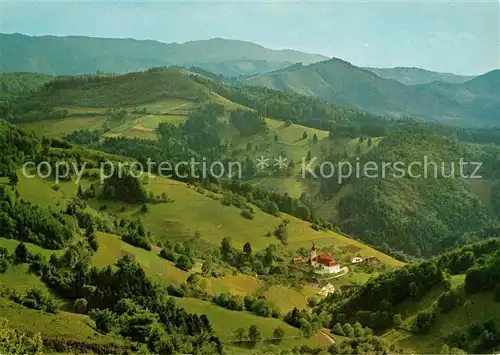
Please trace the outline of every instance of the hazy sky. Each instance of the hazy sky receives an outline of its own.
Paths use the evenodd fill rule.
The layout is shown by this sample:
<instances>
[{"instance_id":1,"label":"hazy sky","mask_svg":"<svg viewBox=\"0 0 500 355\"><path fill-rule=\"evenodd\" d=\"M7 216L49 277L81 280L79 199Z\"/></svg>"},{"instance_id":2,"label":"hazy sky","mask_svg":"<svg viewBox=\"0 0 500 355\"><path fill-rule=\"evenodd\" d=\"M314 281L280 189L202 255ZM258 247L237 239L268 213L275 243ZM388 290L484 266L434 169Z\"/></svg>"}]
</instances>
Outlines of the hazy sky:
<instances>
[{"instance_id":1,"label":"hazy sky","mask_svg":"<svg viewBox=\"0 0 500 355\"><path fill-rule=\"evenodd\" d=\"M499 67L500 49L500 0L467 2L451 1L347 1L343 2L325 1L263 1L259 2L227 1L179 1L175 2L159 1L112 2L108 1L90 2L60 1L28 2L16 1L8 2L0 0L0 32L9 33L16 32L31 35L85 35L99 37L124 37L140 39L153 39L166 42L181 42L218 37L251 41L273 49L289 48L338 57L360 66L390 67L399 66L415 66L432 70L465 74L479 74Z\"/></svg>"}]
</instances>

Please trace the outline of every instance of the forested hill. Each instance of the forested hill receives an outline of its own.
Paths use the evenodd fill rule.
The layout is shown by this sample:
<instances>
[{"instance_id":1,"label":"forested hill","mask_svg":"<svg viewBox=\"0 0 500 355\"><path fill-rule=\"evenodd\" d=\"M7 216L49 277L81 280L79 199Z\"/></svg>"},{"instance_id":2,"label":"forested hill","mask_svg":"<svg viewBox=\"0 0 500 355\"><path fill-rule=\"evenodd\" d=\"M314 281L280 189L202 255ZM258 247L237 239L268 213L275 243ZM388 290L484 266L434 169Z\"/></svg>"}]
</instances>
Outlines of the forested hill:
<instances>
[{"instance_id":1,"label":"forested hill","mask_svg":"<svg viewBox=\"0 0 500 355\"><path fill-rule=\"evenodd\" d=\"M482 179L461 178L458 163L461 158L467 157L466 147L459 142L416 125L415 127L408 126L405 131L394 132L383 140L378 146L360 156L360 168L368 164L375 164L378 170L372 174L360 172L359 179L353 174L339 184L336 175L332 178L323 179L321 194L328 196L340 196L336 210L338 210L337 222L342 230L358 236L366 242L397 249L413 255L428 257L450 248L472 241L467 233L495 223L496 218L476 193L472 184ZM486 179L498 178L498 163L493 162L491 170L484 161L481 178ZM464 170L465 176L471 176L474 166L466 166ZM358 158L352 157L348 159L354 167ZM413 162L418 165L413 167L409 173L408 166ZM384 163L394 164L389 168L383 168ZM338 157L329 157L328 161L337 161ZM398 173L396 163L400 164ZM479 161L471 156L472 161Z\"/></svg>"},{"instance_id":2,"label":"forested hill","mask_svg":"<svg viewBox=\"0 0 500 355\"><path fill-rule=\"evenodd\" d=\"M64 117L65 113L59 109L68 106L103 108L121 108L125 106L144 104L163 100L180 99L198 103L215 98L213 94L257 111L264 116L307 125L313 127L329 130L334 122L351 126L347 129L355 130L354 125L383 123L382 118L361 111L330 104L324 101L294 93L287 93L256 87L245 87L229 85L230 81L194 67L195 73L178 67L167 68L162 67L121 75L90 75L57 77L32 92L23 92L2 105L1 109L4 117L12 121Z\"/></svg>"},{"instance_id":3,"label":"forested hill","mask_svg":"<svg viewBox=\"0 0 500 355\"><path fill-rule=\"evenodd\" d=\"M29 92L34 91L44 84L52 80L53 76L34 73L22 72L20 73L9 73L0 75L0 100L4 100L8 98L14 97Z\"/></svg>"},{"instance_id":4,"label":"forested hill","mask_svg":"<svg viewBox=\"0 0 500 355\"><path fill-rule=\"evenodd\" d=\"M383 115L402 117L408 116L421 119L448 124L467 126L491 126L498 125L496 121L496 112L500 111L500 104L497 97L488 94L487 89L490 81L495 82L495 71L485 74L490 80L471 79L471 83L477 83L473 90L467 87L470 83L457 84L432 82L428 84L423 84L418 87L405 85L395 80L382 78L369 70L362 69L340 59L332 59L308 65L295 65L266 74L258 75L244 79L245 84L254 85L286 91L291 91L323 99L329 102L352 107ZM461 95L459 99L451 89L437 91L431 88L437 85L444 86L471 93L472 95Z\"/></svg>"},{"instance_id":5,"label":"forested hill","mask_svg":"<svg viewBox=\"0 0 500 355\"><path fill-rule=\"evenodd\" d=\"M48 36L32 37L20 34L0 34L0 46L2 50L2 61L0 65L0 72L35 72L53 75L67 75L90 74L98 72L121 73L145 70L157 66L175 65L188 66L197 65L227 75L239 75L261 73L284 67L291 63L300 62L309 63L326 59L324 56L291 50L272 50L250 42L223 39L219 38L203 41L194 41L183 43L164 43L150 40L116 39L75 36L62 37Z\"/></svg>"}]
</instances>

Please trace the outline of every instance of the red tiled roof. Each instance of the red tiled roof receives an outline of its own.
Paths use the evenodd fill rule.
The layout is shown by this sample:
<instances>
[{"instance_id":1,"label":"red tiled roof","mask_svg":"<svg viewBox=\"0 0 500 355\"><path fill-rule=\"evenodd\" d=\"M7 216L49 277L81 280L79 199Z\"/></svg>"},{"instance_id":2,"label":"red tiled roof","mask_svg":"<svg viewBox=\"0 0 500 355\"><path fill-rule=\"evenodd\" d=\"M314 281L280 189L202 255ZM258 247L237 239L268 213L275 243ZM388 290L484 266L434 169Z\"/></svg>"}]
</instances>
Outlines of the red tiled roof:
<instances>
[{"instance_id":1,"label":"red tiled roof","mask_svg":"<svg viewBox=\"0 0 500 355\"><path fill-rule=\"evenodd\" d=\"M337 261L335 261L330 253L322 253L324 254L320 254L316 257L313 260L321 264L329 266L333 266L339 264Z\"/></svg>"}]
</instances>

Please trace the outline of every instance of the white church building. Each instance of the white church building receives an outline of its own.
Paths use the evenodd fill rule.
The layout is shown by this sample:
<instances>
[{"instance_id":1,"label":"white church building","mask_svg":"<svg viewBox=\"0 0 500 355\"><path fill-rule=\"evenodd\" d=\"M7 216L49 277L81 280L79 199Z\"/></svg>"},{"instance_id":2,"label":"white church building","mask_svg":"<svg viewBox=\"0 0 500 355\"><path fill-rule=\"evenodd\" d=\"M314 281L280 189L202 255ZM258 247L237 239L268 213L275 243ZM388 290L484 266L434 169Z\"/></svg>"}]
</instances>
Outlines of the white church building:
<instances>
[{"instance_id":1,"label":"white church building","mask_svg":"<svg viewBox=\"0 0 500 355\"><path fill-rule=\"evenodd\" d=\"M316 268L319 268L321 273L325 273L332 274L339 273L341 270L340 264L335 260L333 258L331 254L327 253L317 254L316 249L315 243L314 241L312 247L309 261L311 265Z\"/></svg>"}]
</instances>

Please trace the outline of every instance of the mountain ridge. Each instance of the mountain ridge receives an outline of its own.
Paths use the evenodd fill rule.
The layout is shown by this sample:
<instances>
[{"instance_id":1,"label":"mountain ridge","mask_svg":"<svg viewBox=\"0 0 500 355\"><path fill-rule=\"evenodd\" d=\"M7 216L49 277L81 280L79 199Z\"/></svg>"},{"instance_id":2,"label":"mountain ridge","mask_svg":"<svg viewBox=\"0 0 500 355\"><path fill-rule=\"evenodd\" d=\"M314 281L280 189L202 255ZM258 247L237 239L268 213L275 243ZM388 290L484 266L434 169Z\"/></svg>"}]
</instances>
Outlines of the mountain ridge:
<instances>
[{"instance_id":1,"label":"mountain ridge","mask_svg":"<svg viewBox=\"0 0 500 355\"><path fill-rule=\"evenodd\" d=\"M500 103L495 95L490 95L488 89L481 86L487 85L494 88L498 80L495 76L495 71L487 73L461 84L443 83L442 86L447 86L451 88L437 90L433 87L441 83L434 81L426 84L414 85L405 85L395 79L383 78L368 69L358 67L347 61L335 58L307 65L298 66L294 65L265 74L255 75L242 81L248 85L261 86L283 91L292 91L323 99L331 103L355 108L382 115L387 115L400 118L409 117L435 122L448 123L462 125L496 125L495 114L500 108ZM457 89L470 91L470 85L474 85L475 92L470 102L462 102L455 92Z\"/></svg>"},{"instance_id":2,"label":"mountain ridge","mask_svg":"<svg viewBox=\"0 0 500 355\"><path fill-rule=\"evenodd\" d=\"M368 70L385 79L392 79L406 85L413 85L426 84L435 81L441 81L451 83L463 83L476 77L472 75L460 75L453 73L432 71L417 67L411 67L397 66L399 67L386 68L364 67L364 69Z\"/></svg>"},{"instance_id":3,"label":"mountain ridge","mask_svg":"<svg viewBox=\"0 0 500 355\"><path fill-rule=\"evenodd\" d=\"M121 73L145 70L153 67L179 65L188 67L195 65L207 70L214 69L210 66L203 68L206 63L233 61L268 61L269 70L265 65L257 72L264 72L284 66L290 63L301 61L308 63L326 59L328 57L292 50L274 50L251 42L235 40L219 39L186 42L181 44L177 43L167 43L154 40L142 40L126 38L108 38L81 36L29 36L17 33L13 34L2 34L0 36L0 44L3 60L0 64L0 72L36 72L52 75L73 75L94 73L97 71L113 73ZM228 74L223 68L218 74ZM246 74L244 70L240 74Z\"/></svg>"}]
</instances>

